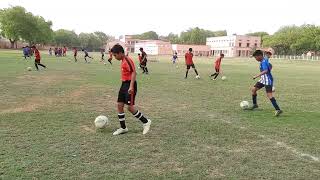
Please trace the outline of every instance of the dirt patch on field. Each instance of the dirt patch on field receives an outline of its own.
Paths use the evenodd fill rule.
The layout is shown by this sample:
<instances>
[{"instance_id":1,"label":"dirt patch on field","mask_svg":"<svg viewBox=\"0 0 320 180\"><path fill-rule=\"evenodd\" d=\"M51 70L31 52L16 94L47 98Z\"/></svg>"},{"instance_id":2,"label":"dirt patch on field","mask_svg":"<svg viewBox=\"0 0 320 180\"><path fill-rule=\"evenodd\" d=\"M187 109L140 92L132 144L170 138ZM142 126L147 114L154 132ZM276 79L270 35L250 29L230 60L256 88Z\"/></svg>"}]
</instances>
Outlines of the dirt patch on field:
<instances>
[{"instance_id":1,"label":"dirt patch on field","mask_svg":"<svg viewBox=\"0 0 320 180\"><path fill-rule=\"evenodd\" d=\"M7 109L0 111L0 114L14 113L25 112L30 112L34 111L39 108L44 106L45 105L51 104L54 100L54 98L42 97L31 97L33 98L26 99L26 101L20 104L23 104L19 107L16 107Z\"/></svg>"},{"instance_id":2,"label":"dirt patch on field","mask_svg":"<svg viewBox=\"0 0 320 180\"><path fill-rule=\"evenodd\" d=\"M20 102L21 106L5 109L0 111L0 114L16 113L23 112L31 112L36 110L40 108L52 106L54 104L61 105L72 102L80 102L82 97L91 91L91 92L94 91L94 88L86 86L82 86L62 96L44 97L32 97L27 99L23 102Z\"/></svg>"},{"instance_id":3,"label":"dirt patch on field","mask_svg":"<svg viewBox=\"0 0 320 180\"><path fill-rule=\"evenodd\" d=\"M80 125L81 130L85 132L91 133L95 133L95 129L92 128L86 125L82 125L81 127Z\"/></svg>"},{"instance_id":4,"label":"dirt patch on field","mask_svg":"<svg viewBox=\"0 0 320 180\"><path fill-rule=\"evenodd\" d=\"M36 83L40 85L41 84L46 84L44 85L51 84L53 85L66 80L79 80L79 78L78 77L67 75L69 76L60 75L56 74L52 75L46 74L33 75L25 74L27 75L19 76L18 76L16 81L12 83L15 85L26 85Z\"/></svg>"}]
</instances>

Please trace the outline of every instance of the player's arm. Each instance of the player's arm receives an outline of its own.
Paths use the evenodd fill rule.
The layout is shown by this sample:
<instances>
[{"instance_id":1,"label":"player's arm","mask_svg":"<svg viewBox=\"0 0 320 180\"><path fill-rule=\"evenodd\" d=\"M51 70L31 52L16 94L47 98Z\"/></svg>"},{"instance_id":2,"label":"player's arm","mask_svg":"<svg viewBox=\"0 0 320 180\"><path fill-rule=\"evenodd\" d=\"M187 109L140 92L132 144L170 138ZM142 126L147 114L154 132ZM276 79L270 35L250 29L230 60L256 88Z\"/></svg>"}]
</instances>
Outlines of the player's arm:
<instances>
[{"instance_id":1,"label":"player's arm","mask_svg":"<svg viewBox=\"0 0 320 180\"><path fill-rule=\"evenodd\" d=\"M144 62L147 56L146 52L144 55L144 59L143 57L142 62Z\"/></svg>"},{"instance_id":2,"label":"player's arm","mask_svg":"<svg viewBox=\"0 0 320 180\"><path fill-rule=\"evenodd\" d=\"M263 71L259 74L253 77L253 79L255 79L263 75L268 73L268 70L265 70Z\"/></svg>"},{"instance_id":3,"label":"player's arm","mask_svg":"<svg viewBox=\"0 0 320 180\"><path fill-rule=\"evenodd\" d=\"M136 71L133 71L131 75L131 80L130 84L129 93L130 94L134 93L134 84L136 80Z\"/></svg>"}]
</instances>

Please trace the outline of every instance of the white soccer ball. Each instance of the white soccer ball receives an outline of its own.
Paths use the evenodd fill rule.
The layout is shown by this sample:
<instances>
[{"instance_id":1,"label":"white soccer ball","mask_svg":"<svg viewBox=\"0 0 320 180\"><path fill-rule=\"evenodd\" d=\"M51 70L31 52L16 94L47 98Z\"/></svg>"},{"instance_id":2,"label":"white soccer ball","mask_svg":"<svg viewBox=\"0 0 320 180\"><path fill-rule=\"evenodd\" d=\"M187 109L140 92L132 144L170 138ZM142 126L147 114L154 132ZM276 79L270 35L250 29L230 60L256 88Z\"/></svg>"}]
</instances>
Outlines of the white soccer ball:
<instances>
[{"instance_id":1,"label":"white soccer ball","mask_svg":"<svg viewBox=\"0 0 320 180\"><path fill-rule=\"evenodd\" d=\"M105 62L104 65L107 65Z\"/></svg>"},{"instance_id":2,"label":"white soccer ball","mask_svg":"<svg viewBox=\"0 0 320 180\"><path fill-rule=\"evenodd\" d=\"M109 120L106 116L102 115L101 115L97 117L96 118L94 122L95 123L95 127L99 129L104 128L109 124Z\"/></svg>"},{"instance_id":3,"label":"white soccer ball","mask_svg":"<svg viewBox=\"0 0 320 180\"><path fill-rule=\"evenodd\" d=\"M247 101L243 101L240 103L240 107L243 109L245 109L249 108L249 102Z\"/></svg>"},{"instance_id":4,"label":"white soccer ball","mask_svg":"<svg viewBox=\"0 0 320 180\"><path fill-rule=\"evenodd\" d=\"M200 79L200 76L198 75L197 74L196 79Z\"/></svg>"},{"instance_id":5,"label":"white soccer ball","mask_svg":"<svg viewBox=\"0 0 320 180\"><path fill-rule=\"evenodd\" d=\"M31 67L27 67L27 69L28 71L32 71L32 68Z\"/></svg>"},{"instance_id":6,"label":"white soccer ball","mask_svg":"<svg viewBox=\"0 0 320 180\"><path fill-rule=\"evenodd\" d=\"M228 78L226 76L222 76L221 78L222 80L226 80Z\"/></svg>"}]
</instances>

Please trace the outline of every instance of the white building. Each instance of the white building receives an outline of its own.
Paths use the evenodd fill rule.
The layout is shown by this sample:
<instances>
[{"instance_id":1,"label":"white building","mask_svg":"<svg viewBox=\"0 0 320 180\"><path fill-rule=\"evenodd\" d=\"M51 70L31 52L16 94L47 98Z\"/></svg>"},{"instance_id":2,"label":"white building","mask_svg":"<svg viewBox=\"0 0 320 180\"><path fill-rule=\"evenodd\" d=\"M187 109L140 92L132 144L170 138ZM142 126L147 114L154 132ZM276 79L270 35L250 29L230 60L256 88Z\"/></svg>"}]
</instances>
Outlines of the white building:
<instances>
[{"instance_id":1,"label":"white building","mask_svg":"<svg viewBox=\"0 0 320 180\"><path fill-rule=\"evenodd\" d=\"M211 37L207 38L206 44L211 47L211 54L217 56L222 53L227 57L235 57L250 56L255 49L257 49L261 48L261 37L252 36L240 35L233 35L231 36Z\"/></svg>"}]
</instances>

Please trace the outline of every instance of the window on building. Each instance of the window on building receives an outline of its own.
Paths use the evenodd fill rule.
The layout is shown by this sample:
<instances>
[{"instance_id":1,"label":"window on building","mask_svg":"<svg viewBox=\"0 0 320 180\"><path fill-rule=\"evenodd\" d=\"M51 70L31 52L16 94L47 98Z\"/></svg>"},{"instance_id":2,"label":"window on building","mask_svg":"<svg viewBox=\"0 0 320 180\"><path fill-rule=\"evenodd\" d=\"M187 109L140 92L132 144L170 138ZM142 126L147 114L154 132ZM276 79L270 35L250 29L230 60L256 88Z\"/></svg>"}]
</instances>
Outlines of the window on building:
<instances>
[{"instance_id":1,"label":"window on building","mask_svg":"<svg viewBox=\"0 0 320 180\"><path fill-rule=\"evenodd\" d=\"M241 47L241 45L243 44L239 43L239 47Z\"/></svg>"},{"instance_id":2,"label":"window on building","mask_svg":"<svg viewBox=\"0 0 320 180\"><path fill-rule=\"evenodd\" d=\"M250 47L250 43L247 43L247 47Z\"/></svg>"},{"instance_id":3,"label":"window on building","mask_svg":"<svg viewBox=\"0 0 320 180\"><path fill-rule=\"evenodd\" d=\"M257 43L255 43L254 46L257 47Z\"/></svg>"}]
</instances>

